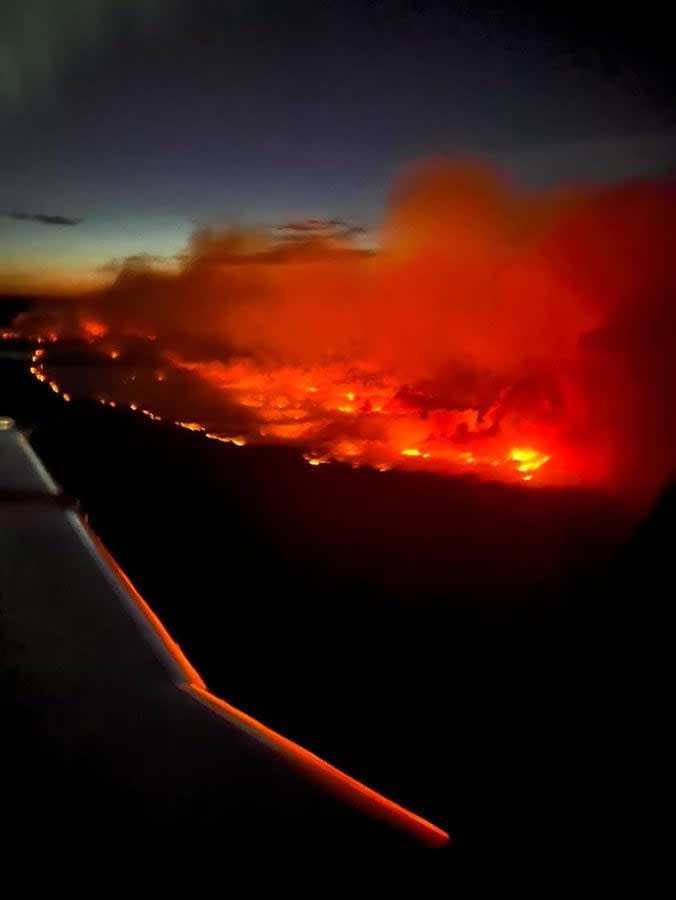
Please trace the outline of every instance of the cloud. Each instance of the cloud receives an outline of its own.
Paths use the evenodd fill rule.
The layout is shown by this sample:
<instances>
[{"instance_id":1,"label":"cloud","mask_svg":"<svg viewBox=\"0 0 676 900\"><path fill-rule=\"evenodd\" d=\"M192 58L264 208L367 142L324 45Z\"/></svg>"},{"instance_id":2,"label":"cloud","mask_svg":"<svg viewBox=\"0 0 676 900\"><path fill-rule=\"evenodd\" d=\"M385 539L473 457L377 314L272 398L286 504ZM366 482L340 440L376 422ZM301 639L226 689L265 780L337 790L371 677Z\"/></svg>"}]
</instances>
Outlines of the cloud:
<instances>
[{"instance_id":1,"label":"cloud","mask_svg":"<svg viewBox=\"0 0 676 900\"><path fill-rule=\"evenodd\" d=\"M353 239L353 227L336 220L319 220L309 219L261 229L245 229L227 228L220 231L209 227L196 229L191 236L186 259L179 257L179 261L196 266L274 266L287 263L338 262L366 255L368 251L358 246Z\"/></svg>"},{"instance_id":2,"label":"cloud","mask_svg":"<svg viewBox=\"0 0 676 900\"><path fill-rule=\"evenodd\" d=\"M292 221L276 226L276 230L282 234L285 240L292 239L297 236L304 238L311 236L324 237L341 237L354 236L366 233L366 228L353 224L341 219L321 219L309 218L304 220Z\"/></svg>"},{"instance_id":3,"label":"cloud","mask_svg":"<svg viewBox=\"0 0 676 900\"><path fill-rule=\"evenodd\" d=\"M167 256L145 253L137 253L121 258L115 258L111 259L97 268L96 272L104 274L117 274L124 269L130 269L134 268L138 269L151 268L157 265L162 266L178 259L180 255Z\"/></svg>"},{"instance_id":4,"label":"cloud","mask_svg":"<svg viewBox=\"0 0 676 900\"><path fill-rule=\"evenodd\" d=\"M48 214L42 213L34 213L23 211L14 210L6 213L6 217L14 220L35 222L46 225L67 226L75 226L80 224L83 220L82 218Z\"/></svg>"}]
</instances>

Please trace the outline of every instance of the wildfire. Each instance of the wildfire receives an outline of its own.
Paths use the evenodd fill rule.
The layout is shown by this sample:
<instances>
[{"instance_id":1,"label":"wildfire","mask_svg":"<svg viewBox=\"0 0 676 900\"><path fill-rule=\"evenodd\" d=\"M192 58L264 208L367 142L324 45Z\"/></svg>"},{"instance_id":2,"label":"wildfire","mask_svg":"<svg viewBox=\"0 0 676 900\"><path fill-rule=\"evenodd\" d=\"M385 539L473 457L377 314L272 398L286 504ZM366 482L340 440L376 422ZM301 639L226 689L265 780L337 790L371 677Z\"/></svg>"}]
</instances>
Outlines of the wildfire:
<instances>
[{"instance_id":1,"label":"wildfire","mask_svg":"<svg viewBox=\"0 0 676 900\"><path fill-rule=\"evenodd\" d=\"M167 418L177 427L215 441L243 447L250 443L287 443L298 447L309 466L317 467L336 461L356 467L364 465L382 473L399 468L453 475L471 472L490 479L529 482L550 483L558 478L547 471L552 455L529 445L509 445L518 432L499 402L482 414L478 409L456 409L435 404L433 395L408 390L391 375L379 374L373 366L363 364L346 366L338 363L310 369L287 367L262 367L248 360L201 363L182 359L174 352L166 353L167 370L173 370L175 379L187 372L213 390L217 402L241 428L234 434L215 429L208 421L174 417L133 399L99 397L99 402L112 408L121 404L157 423ZM45 349L39 348L32 354L30 373L69 403L73 392L63 390L45 369ZM135 373L121 378L118 389L131 382L140 390ZM157 384L157 372L151 373L151 382Z\"/></svg>"},{"instance_id":2,"label":"wildfire","mask_svg":"<svg viewBox=\"0 0 676 900\"><path fill-rule=\"evenodd\" d=\"M81 392L212 441L235 444L283 444L294 446L313 470L330 463L480 478L529 485L575 484L649 496L674 472L673 386L676 382L673 321L675 208L673 181L542 192L525 191L482 165L449 160L411 170L392 193L373 251L325 237L294 243L272 233L197 230L181 263L170 273L132 269L80 305L25 313L12 325L39 345L31 361L31 374L60 395L77 396L76 371L46 372L54 340L85 340L96 353L121 363L105 366Z\"/></svg>"},{"instance_id":3,"label":"wildfire","mask_svg":"<svg viewBox=\"0 0 676 900\"><path fill-rule=\"evenodd\" d=\"M394 468L412 468L450 475L471 472L492 479L531 482L536 474L539 482L551 483L559 477L557 472L544 473L552 454L529 445L522 445L515 440L523 436L516 418L510 416L508 402L497 402L486 411L442 405L432 394L412 391L390 374L379 373L373 365L353 362L348 365L336 362L323 367L262 366L244 358L204 363L185 359L170 351L166 361L178 373L188 373L213 391L232 420L246 425L248 432L240 443L288 443L306 449L302 456L312 468L333 462L370 466L383 473ZM175 424L185 429L204 433L207 438L238 444L236 437L216 433L206 422L175 420ZM549 438L543 428L543 441Z\"/></svg>"}]
</instances>

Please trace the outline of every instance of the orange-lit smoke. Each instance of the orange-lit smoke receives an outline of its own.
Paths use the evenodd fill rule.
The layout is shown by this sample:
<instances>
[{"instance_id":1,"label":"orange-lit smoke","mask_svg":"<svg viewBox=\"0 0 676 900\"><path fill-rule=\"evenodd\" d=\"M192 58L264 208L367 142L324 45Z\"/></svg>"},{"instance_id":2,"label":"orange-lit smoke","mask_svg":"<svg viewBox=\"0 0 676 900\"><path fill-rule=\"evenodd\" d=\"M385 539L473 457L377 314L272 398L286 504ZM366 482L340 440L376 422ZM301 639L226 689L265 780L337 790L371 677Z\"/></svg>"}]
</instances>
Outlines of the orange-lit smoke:
<instances>
[{"instance_id":1,"label":"orange-lit smoke","mask_svg":"<svg viewBox=\"0 0 676 900\"><path fill-rule=\"evenodd\" d=\"M676 384L675 271L676 213L674 183L630 183L617 187L525 193L488 169L472 163L442 161L410 170L392 193L373 252L358 250L347 238L303 229L293 242L268 233L197 231L179 272L160 272L135 264L124 268L110 287L40 328L119 342L107 353L122 353L125 336L152 335L163 355L162 375L183 391L196 382L220 398L235 425L229 434L215 428L208 415L182 394L180 418L223 440L294 442L313 466L336 459L386 470L394 466L545 484L584 484L644 497L655 492L674 470L673 390Z\"/></svg>"}]
</instances>

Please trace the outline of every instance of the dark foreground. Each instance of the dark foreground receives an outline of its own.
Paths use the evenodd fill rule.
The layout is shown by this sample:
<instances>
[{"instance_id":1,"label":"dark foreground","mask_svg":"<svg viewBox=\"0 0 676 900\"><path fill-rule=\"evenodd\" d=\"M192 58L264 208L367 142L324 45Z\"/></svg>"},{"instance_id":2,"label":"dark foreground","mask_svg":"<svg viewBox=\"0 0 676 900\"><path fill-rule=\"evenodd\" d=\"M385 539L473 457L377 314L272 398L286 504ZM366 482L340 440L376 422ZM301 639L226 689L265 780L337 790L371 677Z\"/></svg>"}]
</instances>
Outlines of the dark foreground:
<instances>
[{"instance_id":1,"label":"dark foreground","mask_svg":"<svg viewBox=\"0 0 676 900\"><path fill-rule=\"evenodd\" d=\"M669 492L647 522L634 532L617 504L581 494L513 491L499 486L326 467L311 469L293 452L214 445L197 436L84 402L64 403L25 375L19 362L4 361L0 373L0 411L31 431L32 443L58 482L81 501L90 523L217 693L453 833L449 850L424 854L395 842L383 855L357 861L359 877L375 876L381 884L403 867L427 897L458 887L516 889L531 885L547 895L562 884L598 889L615 880L646 882L664 849L653 804L664 791L666 750L666 618L674 584L667 548L674 522L674 494ZM111 794L104 767L80 746L54 757L46 712L49 702L14 663L16 648L4 646L3 701L15 724L5 771L15 805L14 854L29 844L33 860L45 857L51 843L73 858L71 872L86 864L78 850L99 833L105 843L125 829L135 804L144 804L143 785L115 784L116 804L100 803ZM147 828L132 829L137 848L133 871L144 857L162 858L160 837L175 813L169 804L162 812L146 810ZM235 864L229 824L222 823L209 864L223 874ZM58 833L52 809L79 805L87 814L70 819L71 834ZM317 892L355 860L319 867ZM257 877L272 870L269 853L251 848ZM295 846L293 879L311 870ZM116 858L115 873L132 878L128 855Z\"/></svg>"}]
</instances>

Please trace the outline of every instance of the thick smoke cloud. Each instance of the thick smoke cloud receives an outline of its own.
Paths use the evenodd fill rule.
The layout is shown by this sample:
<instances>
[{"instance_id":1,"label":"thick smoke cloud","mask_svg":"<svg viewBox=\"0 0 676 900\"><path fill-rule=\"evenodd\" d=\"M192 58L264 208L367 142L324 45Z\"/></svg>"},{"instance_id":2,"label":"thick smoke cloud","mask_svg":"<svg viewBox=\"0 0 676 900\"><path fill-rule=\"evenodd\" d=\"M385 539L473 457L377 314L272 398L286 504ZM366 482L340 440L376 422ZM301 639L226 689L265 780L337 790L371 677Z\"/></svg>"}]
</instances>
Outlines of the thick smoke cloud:
<instances>
[{"instance_id":1,"label":"thick smoke cloud","mask_svg":"<svg viewBox=\"0 0 676 900\"><path fill-rule=\"evenodd\" d=\"M676 383L676 207L675 182L634 182L617 187L561 189L546 193L524 192L496 173L473 163L442 160L411 169L393 189L384 218L377 252L360 250L340 228L326 236L324 227L295 228L296 241L279 240L273 232L198 230L176 272L162 271L136 260L122 267L113 283L86 303L88 312L118 333L150 333L191 360L250 356L263 365L320 366L338 360L347 366L364 364L396 378L406 391L433 396L437 408L493 410L494 429L509 421L537 430L584 482L644 496L658 489L673 471L676 442L673 394ZM73 311L73 328L81 313Z\"/></svg>"}]
</instances>

